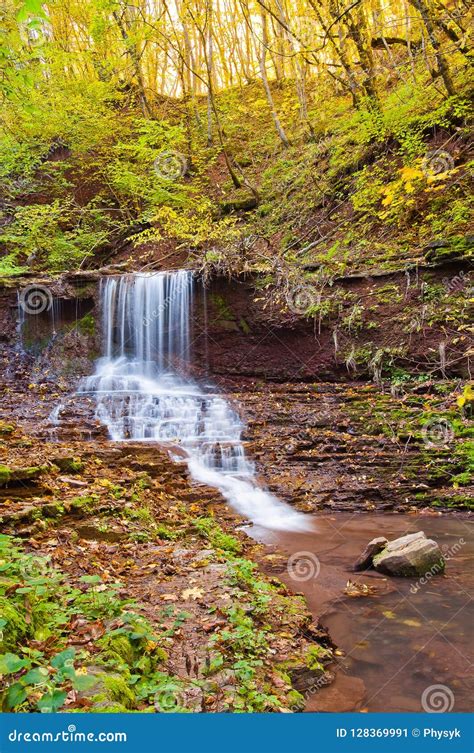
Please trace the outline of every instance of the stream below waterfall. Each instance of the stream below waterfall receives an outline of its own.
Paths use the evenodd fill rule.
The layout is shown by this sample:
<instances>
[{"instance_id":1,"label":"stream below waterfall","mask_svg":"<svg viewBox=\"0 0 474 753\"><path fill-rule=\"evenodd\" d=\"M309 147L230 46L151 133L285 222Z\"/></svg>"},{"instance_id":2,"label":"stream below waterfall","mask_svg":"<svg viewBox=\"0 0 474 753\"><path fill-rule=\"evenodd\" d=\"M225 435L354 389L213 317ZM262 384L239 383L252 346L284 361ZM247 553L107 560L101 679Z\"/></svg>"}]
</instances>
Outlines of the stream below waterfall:
<instances>
[{"instance_id":1,"label":"stream below waterfall","mask_svg":"<svg viewBox=\"0 0 474 753\"><path fill-rule=\"evenodd\" d=\"M315 530L310 534L274 531L254 526L249 532L255 539L289 555L302 556L301 574L295 572L291 578L287 571L278 575L292 590L304 593L313 614L329 632L333 641L346 653L336 670L336 682L307 698L306 711L350 711L362 708L374 712L422 711L421 699L424 691L431 686L444 684L451 692L446 697L454 712L469 711L474 690L470 676L472 661L472 628L474 616L472 606L474 539L472 524L462 518L380 514L338 514L331 516L324 515L312 516ZM386 578L374 571L353 574L351 567L370 540L381 535L391 539L420 530L436 540L447 557L446 574L422 583L412 578ZM376 593L366 597L349 597L343 593L348 580L373 586ZM311 567L310 554L317 556L318 568Z\"/></svg>"}]
</instances>

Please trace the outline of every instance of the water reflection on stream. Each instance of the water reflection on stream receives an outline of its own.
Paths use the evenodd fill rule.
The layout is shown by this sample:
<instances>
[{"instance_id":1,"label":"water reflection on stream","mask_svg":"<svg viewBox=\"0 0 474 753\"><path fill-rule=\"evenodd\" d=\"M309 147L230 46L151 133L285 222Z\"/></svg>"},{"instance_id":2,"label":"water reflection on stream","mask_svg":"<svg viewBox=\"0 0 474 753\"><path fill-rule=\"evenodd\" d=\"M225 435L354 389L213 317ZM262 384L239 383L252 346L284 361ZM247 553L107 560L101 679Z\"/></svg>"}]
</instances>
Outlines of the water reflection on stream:
<instances>
[{"instance_id":1,"label":"water reflection on stream","mask_svg":"<svg viewBox=\"0 0 474 753\"><path fill-rule=\"evenodd\" d=\"M474 540L472 524L464 518L452 516L437 517L413 515L341 514L315 517L315 533L301 533L274 531L254 526L249 533L256 539L289 555L298 552L313 552L320 561L319 573L307 580L297 580L286 572L279 576L292 590L304 593L314 616L328 629L333 640L346 654L336 672L335 682L307 699L307 710L344 711L362 709L372 711L422 711L422 693L431 685L445 685L452 693L454 712L470 711L473 690L471 676L473 621L472 601ZM389 539L420 530L436 540L443 551L451 553L444 576L437 576L425 584L406 578L386 578L374 572L352 573L351 566L371 539L382 534ZM343 594L348 579L376 587L375 596L353 598ZM443 703L451 703L451 695L444 690ZM367 691L363 696L361 679Z\"/></svg>"}]
</instances>

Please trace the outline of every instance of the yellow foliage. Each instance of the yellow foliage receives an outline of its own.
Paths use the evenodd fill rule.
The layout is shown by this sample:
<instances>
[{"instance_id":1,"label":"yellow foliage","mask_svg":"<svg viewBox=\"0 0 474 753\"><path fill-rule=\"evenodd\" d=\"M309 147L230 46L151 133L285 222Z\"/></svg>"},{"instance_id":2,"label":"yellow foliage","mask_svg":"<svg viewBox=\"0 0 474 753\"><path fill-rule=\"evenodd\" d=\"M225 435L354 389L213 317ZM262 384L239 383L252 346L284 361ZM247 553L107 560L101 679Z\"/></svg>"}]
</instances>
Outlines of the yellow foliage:
<instances>
[{"instance_id":1,"label":"yellow foliage","mask_svg":"<svg viewBox=\"0 0 474 753\"><path fill-rule=\"evenodd\" d=\"M414 180L418 178L422 179L425 176L422 170L416 167L406 166L399 170L400 174L401 180L406 183L410 183Z\"/></svg>"},{"instance_id":2,"label":"yellow foliage","mask_svg":"<svg viewBox=\"0 0 474 753\"><path fill-rule=\"evenodd\" d=\"M462 409L469 403L474 402L474 384L467 384L464 389L462 394L457 399L457 403L458 407Z\"/></svg>"}]
</instances>

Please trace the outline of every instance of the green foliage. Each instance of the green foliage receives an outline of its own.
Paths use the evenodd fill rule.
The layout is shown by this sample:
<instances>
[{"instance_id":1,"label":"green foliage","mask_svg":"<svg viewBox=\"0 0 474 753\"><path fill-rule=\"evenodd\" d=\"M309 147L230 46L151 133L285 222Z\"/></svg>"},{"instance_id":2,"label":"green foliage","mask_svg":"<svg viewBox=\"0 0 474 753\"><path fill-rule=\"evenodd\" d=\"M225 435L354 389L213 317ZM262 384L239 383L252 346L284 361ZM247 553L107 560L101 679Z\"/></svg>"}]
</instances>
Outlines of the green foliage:
<instances>
[{"instance_id":1,"label":"green foliage","mask_svg":"<svg viewBox=\"0 0 474 753\"><path fill-rule=\"evenodd\" d=\"M14 220L0 236L0 240L10 254L7 258L41 262L53 271L59 271L77 266L104 244L108 237L108 221L106 215L92 207L76 208L70 201L62 202L58 199L49 204L31 204L17 209Z\"/></svg>"},{"instance_id":2,"label":"green foliage","mask_svg":"<svg viewBox=\"0 0 474 753\"><path fill-rule=\"evenodd\" d=\"M99 576L82 576L79 587L72 587L60 572L52 567L47 559L25 553L11 537L0 534L0 708L4 711L56 711L62 708L70 690L91 692L93 702L118 702L126 708L136 708L136 698L130 687L154 674L158 664L166 659L166 654L160 646L158 637L144 618L127 610L130 604L117 596L118 585L105 586ZM98 653L93 658L87 649L78 650L66 644L75 637L70 626L75 616L95 624L99 621L114 619L117 626L97 643ZM99 664L104 667L104 674L99 676L94 669ZM36 647L47 643L48 654Z\"/></svg>"},{"instance_id":3,"label":"green foliage","mask_svg":"<svg viewBox=\"0 0 474 753\"><path fill-rule=\"evenodd\" d=\"M211 518L199 518L194 521L194 525L200 534L207 539L214 548L227 552L237 554L241 552L242 546L239 540L234 537L224 533L216 521Z\"/></svg>"}]
</instances>

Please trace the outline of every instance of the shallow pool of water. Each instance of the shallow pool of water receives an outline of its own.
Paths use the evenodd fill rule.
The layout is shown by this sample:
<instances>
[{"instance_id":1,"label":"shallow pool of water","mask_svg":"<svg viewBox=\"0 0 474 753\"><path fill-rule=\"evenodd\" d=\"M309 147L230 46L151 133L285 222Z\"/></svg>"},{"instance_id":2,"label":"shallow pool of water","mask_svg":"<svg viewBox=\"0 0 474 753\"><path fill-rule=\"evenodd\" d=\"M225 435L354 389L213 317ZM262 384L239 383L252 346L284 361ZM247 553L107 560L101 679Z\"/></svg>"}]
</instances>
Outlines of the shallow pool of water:
<instances>
[{"instance_id":1,"label":"shallow pool of water","mask_svg":"<svg viewBox=\"0 0 474 753\"><path fill-rule=\"evenodd\" d=\"M292 590L304 593L313 614L329 631L333 640L346 654L333 669L336 673L335 683L307 697L307 710L342 711L352 710L393 711L449 710L459 712L471 710L473 693L472 676L473 612L472 608L474 540L472 523L465 518L454 516L437 517L416 515L338 514L329 516L313 516L314 531L310 533L288 533L253 527L250 532L254 538L290 556L297 554L295 565L279 575ZM353 573L351 567L370 539L382 535L390 539L421 530L437 541L448 558L445 575L435 577L424 583L410 578L387 578L374 572ZM351 597L343 593L348 580L373 586L375 594L364 597Z\"/></svg>"}]
</instances>

